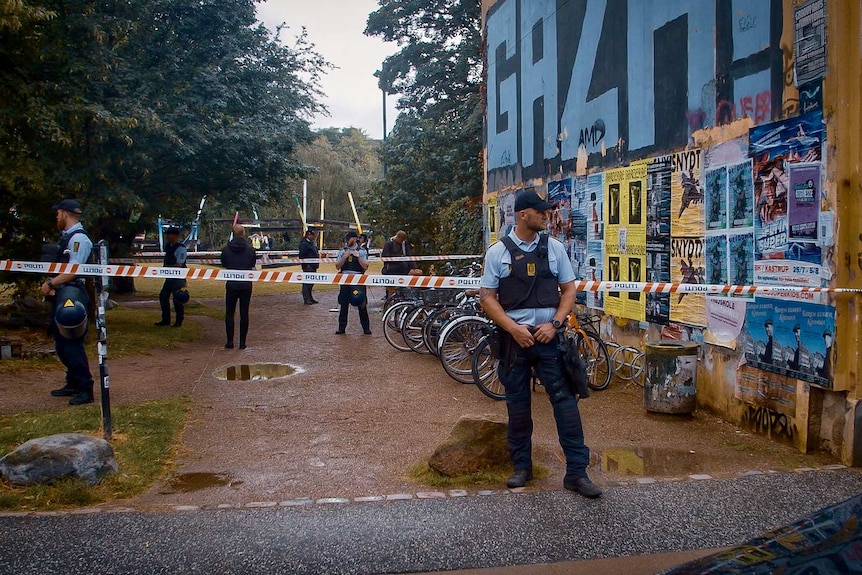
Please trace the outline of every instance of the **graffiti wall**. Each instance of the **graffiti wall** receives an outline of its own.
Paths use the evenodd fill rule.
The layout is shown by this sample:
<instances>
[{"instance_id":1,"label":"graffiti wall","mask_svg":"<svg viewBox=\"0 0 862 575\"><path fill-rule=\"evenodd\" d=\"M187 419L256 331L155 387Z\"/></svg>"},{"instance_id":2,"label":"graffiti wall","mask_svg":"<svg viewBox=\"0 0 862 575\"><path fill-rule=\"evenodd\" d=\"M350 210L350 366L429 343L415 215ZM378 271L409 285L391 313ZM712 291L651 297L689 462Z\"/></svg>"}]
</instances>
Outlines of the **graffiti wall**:
<instances>
[{"instance_id":1,"label":"graffiti wall","mask_svg":"<svg viewBox=\"0 0 862 575\"><path fill-rule=\"evenodd\" d=\"M827 197L825 152L828 145L822 95L826 45L822 34L826 6L821 0L705 0L697 3L683 0L500 0L486 4L487 107L486 112L487 190L494 203L497 236L510 231L515 192L531 188L557 204L549 232L566 245L578 279L746 286L827 287L832 280L834 210ZM743 406L753 428L791 435L793 444L804 445L804 434L792 432L808 418L793 411L795 383L831 389L836 350L834 302L822 294L802 293L739 296L667 293L654 289L645 293L603 291L579 293L577 301L645 330L659 326L663 338L680 334L728 350L728 380L717 384ZM806 57L798 63L793 55L804 48ZM717 410L730 405L716 400Z\"/></svg>"},{"instance_id":2,"label":"graffiti wall","mask_svg":"<svg viewBox=\"0 0 862 575\"><path fill-rule=\"evenodd\" d=\"M685 148L693 131L750 116L756 125L797 113L798 93L792 82L792 41L783 41L785 10L781 0L750 1L746 0L585 0L560 3L555 0L499 0L487 11L487 146L488 189L492 191L554 173L604 166L615 166L662 152Z\"/></svg>"}]
</instances>

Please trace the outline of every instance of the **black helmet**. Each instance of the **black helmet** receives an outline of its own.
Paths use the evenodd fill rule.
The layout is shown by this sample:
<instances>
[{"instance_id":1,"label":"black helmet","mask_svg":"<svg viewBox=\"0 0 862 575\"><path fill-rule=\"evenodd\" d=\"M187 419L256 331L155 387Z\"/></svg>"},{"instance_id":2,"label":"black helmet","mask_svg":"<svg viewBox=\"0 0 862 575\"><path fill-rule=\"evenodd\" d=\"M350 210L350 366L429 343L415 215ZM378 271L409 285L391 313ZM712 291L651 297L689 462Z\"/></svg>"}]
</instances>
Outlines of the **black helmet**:
<instances>
[{"instance_id":1,"label":"black helmet","mask_svg":"<svg viewBox=\"0 0 862 575\"><path fill-rule=\"evenodd\" d=\"M87 312L86 308L82 302L70 299L66 299L62 305L58 306L55 312L55 322L58 330L61 336L67 339L76 339L81 337L87 332Z\"/></svg>"},{"instance_id":2,"label":"black helmet","mask_svg":"<svg viewBox=\"0 0 862 575\"><path fill-rule=\"evenodd\" d=\"M175 303L185 304L188 303L190 299L190 295L186 286L184 286L173 292L173 298Z\"/></svg>"},{"instance_id":3,"label":"black helmet","mask_svg":"<svg viewBox=\"0 0 862 575\"><path fill-rule=\"evenodd\" d=\"M366 300L366 296L365 289L361 287L352 287L348 295L348 300L351 305L358 307L364 304Z\"/></svg>"}]
</instances>

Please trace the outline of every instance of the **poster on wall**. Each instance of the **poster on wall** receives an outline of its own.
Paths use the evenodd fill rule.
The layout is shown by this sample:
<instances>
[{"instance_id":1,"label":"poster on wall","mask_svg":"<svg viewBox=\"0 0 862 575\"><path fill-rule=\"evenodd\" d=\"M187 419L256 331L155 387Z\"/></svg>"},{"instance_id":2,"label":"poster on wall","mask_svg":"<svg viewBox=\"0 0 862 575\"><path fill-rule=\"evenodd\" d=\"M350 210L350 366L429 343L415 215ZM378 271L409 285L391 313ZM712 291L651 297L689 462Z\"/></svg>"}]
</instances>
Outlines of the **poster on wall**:
<instances>
[{"instance_id":1,"label":"poster on wall","mask_svg":"<svg viewBox=\"0 0 862 575\"><path fill-rule=\"evenodd\" d=\"M743 299L733 298L707 298L706 303L707 328L704 332L704 341L714 345L718 345L732 349L736 349L737 341L743 327L745 319L747 302Z\"/></svg>"},{"instance_id":2,"label":"poster on wall","mask_svg":"<svg viewBox=\"0 0 862 575\"><path fill-rule=\"evenodd\" d=\"M512 192L497 196L497 238L499 239L509 234L515 225L514 204L515 197L517 192Z\"/></svg>"},{"instance_id":3,"label":"poster on wall","mask_svg":"<svg viewBox=\"0 0 862 575\"><path fill-rule=\"evenodd\" d=\"M605 204L607 211L605 230L606 267L609 281L644 282L646 275L646 188L647 163L640 163L635 165L605 172ZM641 321L645 321L645 296L639 292L609 292L605 297L605 311L612 315Z\"/></svg>"},{"instance_id":4,"label":"poster on wall","mask_svg":"<svg viewBox=\"0 0 862 575\"><path fill-rule=\"evenodd\" d=\"M671 242L671 281L675 283L688 284L706 284L705 271L705 241L703 237L698 237L672 237ZM680 293L671 295L670 321L675 322L701 326L706 326L705 305L706 296L700 294L686 293Z\"/></svg>"},{"instance_id":5,"label":"poster on wall","mask_svg":"<svg viewBox=\"0 0 862 575\"><path fill-rule=\"evenodd\" d=\"M821 172L819 163L798 163L789 165L789 188L788 217L789 223L788 240L817 241L818 236L820 205L820 182Z\"/></svg>"},{"instance_id":6,"label":"poster on wall","mask_svg":"<svg viewBox=\"0 0 862 575\"><path fill-rule=\"evenodd\" d=\"M701 149L693 149L671 155L672 169L671 192L671 235L691 237L703 235L705 218L704 199L704 193L701 183Z\"/></svg>"},{"instance_id":7,"label":"poster on wall","mask_svg":"<svg viewBox=\"0 0 862 575\"><path fill-rule=\"evenodd\" d=\"M706 220L706 231L723 230L727 228L727 199L728 173L726 165L718 168L705 171L704 180Z\"/></svg>"},{"instance_id":8,"label":"poster on wall","mask_svg":"<svg viewBox=\"0 0 862 575\"><path fill-rule=\"evenodd\" d=\"M732 234L728 236L728 277L730 285L747 286L754 285L754 261L753 257L754 249L754 236L753 232Z\"/></svg>"},{"instance_id":9,"label":"poster on wall","mask_svg":"<svg viewBox=\"0 0 862 575\"><path fill-rule=\"evenodd\" d=\"M729 222L731 228L752 228L754 224L754 207L753 170L751 160L747 160L727 167L729 204L730 215Z\"/></svg>"},{"instance_id":10,"label":"poster on wall","mask_svg":"<svg viewBox=\"0 0 862 575\"><path fill-rule=\"evenodd\" d=\"M756 259L787 259L822 264L819 247L813 242L800 242L789 237L788 206L791 190L790 171L793 164L819 163L824 129L821 111L817 111L785 120L752 128L749 133L749 154L753 160L753 168L755 211L755 241Z\"/></svg>"},{"instance_id":11,"label":"poster on wall","mask_svg":"<svg viewBox=\"0 0 862 575\"><path fill-rule=\"evenodd\" d=\"M795 7L793 12L795 37L794 44L796 83L802 84L824 76L827 68L826 41L826 0L810 0L799 4Z\"/></svg>"},{"instance_id":12,"label":"poster on wall","mask_svg":"<svg viewBox=\"0 0 862 575\"><path fill-rule=\"evenodd\" d=\"M706 283L705 241L704 234L706 217L704 192L701 182L701 149L693 149L671 155L672 176L671 181L671 281L675 283L702 284ZM702 326L706 326L705 305L705 296L700 294L673 294L670 301L670 321Z\"/></svg>"},{"instance_id":13,"label":"poster on wall","mask_svg":"<svg viewBox=\"0 0 862 575\"><path fill-rule=\"evenodd\" d=\"M548 190L547 197L548 201L556 204L556 208L551 211L548 228L550 235L560 241L565 247L570 258L573 258L571 242L570 243L572 219L572 203L573 181L570 177L565 179L548 183Z\"/></svg>"},{"instance_id":14,"label":"poster on wall","mask_svg":"<svg viewBox=\"0 0 862 575\"><path fill-rule=\"evenodd\" d=\"M587 264L587 230L589 219L590 207L587 197L585 176L579 176L572 180L571 218L568 250L577 282L589 280L589 272ZM576 294L576 304L586 305L587 293L579 290ZM549 197L551 193L553 183L549 183Z\"/></svg>"},{"instance_id":15,"label":"poster on wall","mask_svg":"<svg viewBox=\"0 0 862 575\"><path fill-rule=\"evenodd\" d=\"M604 188L604 173L595 173L587 176L586 181L585 195L589 212L587 223L587 252L586 259L588 280L595 281L604 281L605 246L604 241L604 212L603 208ZM600 291L590 291L586 297L586 303L588 307L595 309L604 309L605 293Z\"/></svg>"},{"instance_id":16,"label":"poster on wall","mask_svg":"<svg viewBox=\"0 0 862 575\"><path fill-rule=\"evenodd\" d=\"M796 298L786 297L778 298L759 296L755 301L749 302L746 311L746 328L747 336L745 350L746 363L764 370L801 379L825 387L832 387L832 349L835 330L835 309L830 306L806 302Z\"/></svg>"},{"instance_id":17,"label":"poster on wall","mask_svg":"<svg viewBox=\"0 0 862 575\"><path fill-rule=\"evenodd\" d=\"M497 197L496 194L489 197L488 200L486 218L486 225L485 227L488 233L488 237L486 239L486 245L489 246L498 240L497 229L497 219L498 215L497 208Z\"/></svg>"},{"instance_id":18,"label":"poster on wall","mask_svg":"<svg viewBox=\"0 0 862 575\"><path fill-rule=\"evenodd\" d=\"M646 266L647 272L646 281L655 283L671 281L670 257L671 202L672 156L663 156L649 161L647 168L647 222L646 239L647 245ZM646 321L661 324L668 324L670 315L670 294L646 293Z\"/></svg>"}]
</instances>

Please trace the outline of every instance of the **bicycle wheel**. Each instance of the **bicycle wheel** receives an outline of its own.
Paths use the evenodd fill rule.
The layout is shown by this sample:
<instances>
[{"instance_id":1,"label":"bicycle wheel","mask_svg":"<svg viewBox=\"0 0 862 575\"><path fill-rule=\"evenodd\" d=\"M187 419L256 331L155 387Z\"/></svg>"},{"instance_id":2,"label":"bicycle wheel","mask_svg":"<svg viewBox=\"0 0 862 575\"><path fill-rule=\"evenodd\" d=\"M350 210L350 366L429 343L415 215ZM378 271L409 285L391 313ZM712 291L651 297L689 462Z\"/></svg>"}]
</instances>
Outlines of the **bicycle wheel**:
<instances>
[{"instance_id":1,"label":"bicycle wheel","mask_svg":"<svg viewBox=\"0 0 862 575\"><path fill-rule=\"evenodd\" d=\"M596 335L590 332L584 332L578 336L578 348L582 357L585 361L588 379L587 378L588 387L593 390L599 391L607 388L611 380L611 364L607 348L602 340Z\"/></svg>"},{"instance_id":2,"label":"bicycle wheel","mask_svg":"<svg viewBox=\"0 0 862 575\"><path fill-rule=\"evenodd\" d=\"M384 314L383 319L384 337L391 346L400 351L409 351L410 347L406 343L401 332L401 327L409 310L413 308L415 304L412 302L400 302L392 305Z\"/></svg>"},{"instance_id":3,"label":"bicycle wheel","mask_svg":"<svg viewBox=\"0 0 862 575\"><path fill-rule=\"evenodd\" d=\"M406 317L402 324L401 333L406 344L411 350L421 354L429 354L430 350L426 347L423 337L423 329L429 315L429 310L423 306L418 306L411 311Z\"/></svg>"},{"instance_id":4,"label":"bicycle wheel","mask_svg":"<svg viewBox=\"0 0 862 575\"><path fill-rule=\"evenodd\" d=\"M468 315L456 318L448 324L441 334L438 349L438 355L447 374L458 382L466 384L474 383L472 371L472 359L480 341L485 334L484 327L490 322L479 316Z\"/></svg>"},{"instance_id":5,"label":"bicycle wheel","mask_svg":"<svg viewBox=\"0 0 862 575\"><path fill-rule=\"evenodd\" d=\"M425 345L433 355L437 356L438 352L439 335L447 323L456 317L469 313L468 311L458 307L447 307L449 306L432 311L425 323L422 334Z\"/></svg>"},{"instance_id":6,"label":"bicycle wheel","mask_svg":"<svg viewBox=\"0 0 862 575\"><path fill-rule=\"evenodd\" d=\"M484 336L473 354L471 370L474 382L483 394L491 398L497 400L501 400L505 399L505 390L499 379L498 372L498 368L499 360L493 357L490 351L490 343L487 336Z\"/></svg>"},{"instance_id":7,"label":"bicycle wheel","mask_svg":"<svg viewBox=\"0 0 862 575\"><path fill-rule=\"evenodd\" d=\"M640 350L631 346L621 346L611 355L611 361L616 375L621 379L627 381L634 381L638 379L643 372L644 366L644 361Z\"/></svg>"}]
</instances>

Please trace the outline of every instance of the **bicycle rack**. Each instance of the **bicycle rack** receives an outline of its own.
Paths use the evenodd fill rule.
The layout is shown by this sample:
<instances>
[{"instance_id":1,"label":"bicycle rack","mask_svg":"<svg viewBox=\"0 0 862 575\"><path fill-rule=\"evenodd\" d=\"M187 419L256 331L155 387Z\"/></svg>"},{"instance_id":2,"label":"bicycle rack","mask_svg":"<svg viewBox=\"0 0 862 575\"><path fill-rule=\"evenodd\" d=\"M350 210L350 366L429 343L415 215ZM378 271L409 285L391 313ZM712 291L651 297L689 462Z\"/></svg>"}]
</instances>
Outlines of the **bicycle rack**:
<instances>
[{"instance_id":1,"label":"bicycle rack","mask_svg":"<svg viewBox=\"0 0 862 575\"><path fill-rule=\"evenodd\" d=\"M630 381L642 386L643 384L642 378L645 370L645 353L633 346L623 346L615 342L605 342L609 350L611 357L611 365L615 376L624 381Z\"/></svg>"}]
</instances>

